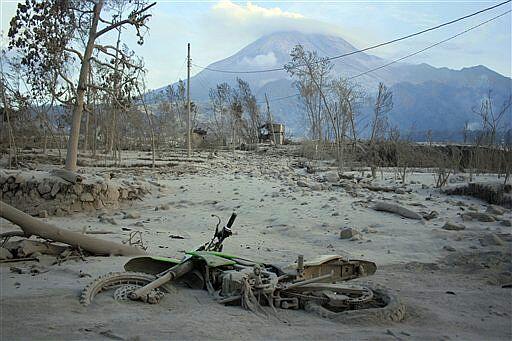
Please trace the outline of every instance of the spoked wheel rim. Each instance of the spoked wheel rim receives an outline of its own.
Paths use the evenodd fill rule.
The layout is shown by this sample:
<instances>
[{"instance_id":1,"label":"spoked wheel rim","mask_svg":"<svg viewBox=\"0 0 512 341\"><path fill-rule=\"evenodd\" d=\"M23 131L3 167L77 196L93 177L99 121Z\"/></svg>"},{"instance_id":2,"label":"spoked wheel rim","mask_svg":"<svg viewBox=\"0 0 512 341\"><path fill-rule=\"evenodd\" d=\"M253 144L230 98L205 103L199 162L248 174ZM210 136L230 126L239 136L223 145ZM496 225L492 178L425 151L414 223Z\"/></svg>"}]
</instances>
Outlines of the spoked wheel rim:
<instances>
[{"instance_id":1,"label":"spoked wheel rim","mask_svg":"<svg viewBox=\"0 0 512 341\"><path fill-rule=\"evenodd\" d=\"M144 286L157 278L153 275L133 272L119 272L115 273L110 273L96 279L87 285L81 293L80 302L84 305L89 305L98 294L102 292L114 289L114 298L117 299L123 300L127 299L130 292ZM152 290L148 296L148 303L157 303L163 296L165 291L167 291L164 286L157 289Z\"/></svg>"}]
</instances>

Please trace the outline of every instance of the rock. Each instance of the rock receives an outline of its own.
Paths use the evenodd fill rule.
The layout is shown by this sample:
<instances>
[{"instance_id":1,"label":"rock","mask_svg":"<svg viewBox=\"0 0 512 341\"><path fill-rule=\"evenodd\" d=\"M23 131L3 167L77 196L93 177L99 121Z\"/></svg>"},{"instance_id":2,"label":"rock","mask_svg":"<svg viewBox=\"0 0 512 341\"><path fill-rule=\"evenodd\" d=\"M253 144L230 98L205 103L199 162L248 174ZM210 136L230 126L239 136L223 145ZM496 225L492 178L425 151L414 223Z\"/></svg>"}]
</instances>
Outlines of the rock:
<instances>
[{"instance_id":1,"label":"rock","mask_svg":"<svg viewBox=\"0 0 512 341\"><path fill-rule=\"evenodd\" d=\"M329 172L324 175L324 179L326 182L333 183L337 183L339 180L339 176L337 172Z\"/></svg>"},{"instance_id":2,"label":"rock","mask_svg":"<svg viewBox=\"0 0 512 341\"><path fill-rule=\"evenodd\" d=\"M476 219L477 221L484 222L493 222L496 220L495 219L492 215L488 213L478 212L469 212L462 215L463 219L467 220L471 220Z\"/></svg>"},{"instance_id":3,"label":"rock","mask_svg":"<svg viewBox=\"0 0 512 341\"><path fill-rule=\"evenodd\" d=\"M304 181L300 180L298 181L297 182L297 186L302 187L309 187L308 184Z\"/></svg>"},{"instance_id":4,"label":"rock","mask_svg":"<svg viewBox=\"0 0 512 341\"><path fill-rule=\"evenodd\" d=\"M481 237L479 240L481 245L484 246L501 246L505 245L505 242L500 237L493 233L485 235L482 239Z\"/></svg>"},{"instance_id":5,"label":"rock","mask_svg":"<svg viewBox=\"0 0 512 341\"><path fill-rule=\"evenodd\" d=\"M168 204L163 204L159 206L159 209L164 210L168 210L170 209L170 205Z\"/></svg>"},{"instance_id":6,"label":"rock","mask_svg":"<svg viewBox=\"0 0 512 341\"><path fill-rule=\"evenodd\" d=\"M83 186L79 183L77 183L72 186L72 191L77 195L78 195L82 194L83 190Z\"/></svg>"},{"instance_id":7,"label":"rock","mask_svg":"<svg viewBox=\"0 0 512 341\"><path fill-rule=\"evenodd\" d=\"M451 230L456 231L463 230L466 228L465 225L461 224L459 224L447 221L443 226L442 228L446 230Z\"/></svg>"},{"instance_id":8,"label":"rock","mask_svg":"<svg viewBox=\"0 0 512 341\"><path fill-rule=\"evenodd\" d=\"M512 226L512 221L510 220L508 220L504 219L506 220L501 220L500 225L510 227Z\"/></svg>"},{"instance_id":9,"label":"rock","mask_svg":"<svg viewBox=\"0 0 512 341\"><path fill-rule=\"evenodd\" d=\"M463 175L454 175L449 178L449 183L458 183L465 182L469 179Z\"/></svg>"},{"instance_id":10,"label":"rock","mask_svg":"<svg viewBox=\"0 0 512 341\"><path fill-rule=\"evenodd\" d=\"M0 247L0 260L10 259L14 258L13 257L12 253L8 250L2 247Z\"/></svg>"},{"instance_id":11,"label":"rock","mask_svg":"<svg viewBox=\"0 0 512 341\"><path fill-rule=\"evenodd\" d=\"M140 212L136 211L127 211L129 212L125 212L124 219L139 219L141 216Z\"/></svg>"},{"instance_id":12,"label":"rock","mask_svg":"<svg viewBox=\"0 0 512 341\"><path fill-rule=\"evenodd\" d=\"M494 215L503 215L506 211L503 207L496 205L489 205L487 208L486 213L488 213Z\"/></svg>"},{"instance_id":13,"label":"rock","mask_svg":"<svg viewBox=\"0 0 512 341\"><path fill-rule=\"evenodd\" d=\"M396 194L406 194L406 190L402 188L396 188L395 191Z\"/></svg>"},{"instance_id":14,"label":"rock","mask_svg":"<svg viewBox=\"0 0 512 341\"><path fill-rule=\"evenodd\" d=\"M119 186L111 181L109 181L107 185L106 194L106 200L111 203L119 201L118 200L120 195L119 190Z\"/></svg>"},{"instance_id":15,"label":"rock","mask_svg":"<svg viewBox=\"0 0 512 341\"><path fill-rule=\"evenodd\" d=\"M40 183L37 188L38 192L42 195L48 193L50 193L52 188L50 186L47 182L44 181Z\"/></svg>"},{"instance_id":16,"label":"rock","mask_svg":"<svg viewBox=\"0 0 512 341\"><path fill-rule=\"evenodd\" d=\"M80 200L83 202L94 202L95 199L94 199L93 195L89 192L83 192L80 196Z\"/></svg>"},{"instance_id":17,"label":"rock","mask_svg":"<svg viewBox=\"0 0 512 341\"><path fill-rule=\"evenodd\" d=\"M103 216L99 218L100 222L105 223L109 223L113 225L118 225L117 221L112 217L105 217Z\"/></svg>"},{"instance_id":18,"label":"rock","mask_svg":"<svg viewBox=\"0 0 512 341\"><path fill-rule=\"evenodd\" d=\"M43 210L38 213L39 218L48 218L49 215L47 211L45 210Z\"/></svg>"},{"instance_id":19,"label":"rock","mask_svg":"<svg viewBox=\"0 0 512 341\"><path fill-rule=\"evenodd\" d=\"M20 173L16 174L14 183L21 184L25 183L26 181L25 177Z\"/></svg>"},{"instance_id":20,"label":"rock","mask_svg":"<svg viewBox=\"0 0 512 341\"><path fill-rule=\"evenodd\" d=\"M99 210L104 208L103 202L98 198L97 197L94 201L93 205L96 210Z\"/></svg>"},{"instance_id":21,"label":"rock","mask_svg":"<svg viewBox=\"0 0 512 341\"><path fill-rule=\"evenodd\" d=\"M434 210L429 213L427 213L423 214L423 218L427 220L431 220L437 218L439 215L440 214L436 211Z\"/></svg>"},{"instance_id":22,"label":"rock","mask_svg":"<svg viewBox=\"0 0 512 341\"><path fill-rule=\"evenodd\" d=\"M451 252L455 252L457 250L451 246L447 245L446 244L443 248L443 250Z\"/></svg>"},{"instance_id":23,"label":"rock","mask_svg":"<svg viewBox=\"0 0 512 341\"><path fill-rule=\"evenodd\" d=\"M359 234L355 234L351 239L350 237L350 241L358 241L363 239L363 236Z\"/></svg>"},{"instance_id":24,"label":"rock","mask_svg":"<svg viewBox=\"0 0 512 341\"><path fill-rule=\"evenodd\" d=\"M404 217L412 219L420 220L423 218L422 217L419 213L415 212L397 204L393 203L384 202L380 201L381 202L377 202L373 209L379 211L383 211L397 214Z\"/></svg>"},{"instance_id":25,"label":"rock","mask_svg":"<svg viewBox=\"0 0 512 341\"><path fill-rule=\"evenodd\" d=\"M349 239L359 234L359 233L356 229L350 228L343 228L340 232L340 239Z\"/></svg>"},{"instance_id":26,"label":"rock","mask_svg":"<svg viewBox=\"0 0 512 341\"><path fill-rule=\"evenodd\" d=\"M53 197L55 197L58 192L59 192L60 188L60 184L59 182L55 182L52 187L51 192L50 190L50 195Z\"/></svg>"},{"instance_id":27,"label":"rock","mask_svg":"<svg viewBox=\"0 0 512 341\"><path fill-rule=\"evenodd\" d=\"M313 183L309 185L309 188L312 190L317 191L322 190L322 185L319 183Z\"/></svg>"},{"instance_id":28,"label":"rock","mask_svg":"<svg viewBox=\"0 0 512 341\"><path fill-rule=\"evenodd\" d=\"M362 232L367 233L375 233L379 232L375 229L368 227L367 227L363 229Z\"/></svg>"}]
</instances>

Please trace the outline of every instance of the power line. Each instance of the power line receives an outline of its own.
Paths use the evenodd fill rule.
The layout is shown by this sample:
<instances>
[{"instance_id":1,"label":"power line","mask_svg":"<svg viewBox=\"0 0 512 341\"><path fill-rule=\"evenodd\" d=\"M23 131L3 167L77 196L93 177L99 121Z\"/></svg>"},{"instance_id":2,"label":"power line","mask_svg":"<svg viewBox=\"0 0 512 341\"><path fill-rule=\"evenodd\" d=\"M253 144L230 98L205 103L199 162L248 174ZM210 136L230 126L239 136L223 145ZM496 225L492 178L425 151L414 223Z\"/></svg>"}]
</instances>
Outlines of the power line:
<instances>
[{"instance_id":1,"label":"power line","mask_svg":"<svg viewBox=\"0 0 512 341\"><path fill-rule=\"evenodd\" d=\"M432 48L451 40L471 31L484 25L508 14L512 12L512 10L509 10L492 18L487 20L449 37L419 50L385 64L368 70L362 73L347 78L347 80L351 80L381 69L393 64L421 53ZM270 102L282 100L301 95L298 93L292 95L281 97L276 98L269 100Z\"/></svg>"},{"instance_id":2,"label":"power line","mask_svg":"<svg viewBox=\"0 0 512 341\"><path fill-rule=\"evenodd\" d=\"M348 80L356 78L381 69L405 59L421 53L425 51L441 44L458 37L479 27L484 25L505 15L512 12L512 10L509 10L501 14L479 24L469 28L457 34L438 42L412 53L402 57L394 60L388 63L375 68L371 69L359 74L347 78Z\"/></svg>"},{"instance_id":3,"label":"power line","mask_svg":"<svg viewBox=\"0 0 512 341\"><path fill-rule=\"evenodd\" d=\"M478 11L441 24L404 36L388 41L357 50L351 52L322 59L321 61L329 61L345 57L370 50L394 43L411 38L412 37L420 35L424 33L438 29L480 14L491 10L504 5L511 2L512 0L508 0L498 4L488 7ZM214 72L236 74L246 74L261 73L281 71L285 70L284 67L255 70L246 71L224 70L201 66L194 63L193 65L202 69Z\"/></svg>"}]
</instances>

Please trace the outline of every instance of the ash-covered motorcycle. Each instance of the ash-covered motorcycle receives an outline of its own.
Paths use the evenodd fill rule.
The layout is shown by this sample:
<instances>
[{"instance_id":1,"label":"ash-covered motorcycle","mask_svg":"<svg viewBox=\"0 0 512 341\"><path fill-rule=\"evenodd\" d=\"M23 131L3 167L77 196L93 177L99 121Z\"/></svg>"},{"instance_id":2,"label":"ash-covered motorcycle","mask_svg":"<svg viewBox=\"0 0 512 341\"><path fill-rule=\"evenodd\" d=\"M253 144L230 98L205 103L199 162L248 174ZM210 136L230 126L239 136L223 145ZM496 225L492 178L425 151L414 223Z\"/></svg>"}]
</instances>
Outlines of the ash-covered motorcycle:
<instances>
[{"instance_id":1,"label":"ash-covered motorcycle","mask_svg":"<svg viewBox=\"0 0 512 341\"><path fill-rule=\"evenodd\" d=\"M403 320L405 313L405 306L392 294L380 287L365 285L349 285L346 281L371 275L376 271L375 263L363 260L349 260L337 255L321 256L305 263L303 256L298 257L296 264L284 269L277 266L248 259L222 252L224 240L232 235L231 229L237 214L233 213L225 227L218 229L222 220L218 221L213 238L193 251L186 252L185 257L180 260L172 258L151 256L134 257L124 265L126 272L110 273L91 282L83 291L80 299L82 304L89 305L99 292L112 291L116 300L137 300L149 303L158 303L169 290L170 283L183 283L193 289L206 289L220 303L228 305L238 305L253 311L263 311L262 306L286 309L304 309L332 319L342 319L348 316L355 318L371 315L376 318L397 321Z\"/></svg>"}]
</instances>

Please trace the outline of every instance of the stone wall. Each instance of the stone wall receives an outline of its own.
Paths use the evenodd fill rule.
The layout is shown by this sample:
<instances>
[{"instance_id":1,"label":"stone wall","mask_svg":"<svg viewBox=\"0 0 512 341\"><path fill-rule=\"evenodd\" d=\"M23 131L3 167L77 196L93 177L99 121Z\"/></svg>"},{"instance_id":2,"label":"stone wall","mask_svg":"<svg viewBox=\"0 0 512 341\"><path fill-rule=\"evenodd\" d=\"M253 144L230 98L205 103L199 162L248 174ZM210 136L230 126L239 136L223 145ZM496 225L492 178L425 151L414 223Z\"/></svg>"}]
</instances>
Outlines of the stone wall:
<instances>
[{"instance_id":1,"label":"stone wall","mask_svg":"<svg viewBox=\"0 0 512 341\"><path fill-rule=\"evenodd\" d=\"M86 211L91 211L104 208L117 208L122 201L132 200L141 198L151 190L146 182L134 181L130 182L123 180L107 180L97 177L86 178L82 183L73 184L46 172L28 172L8 173L0 170L0 200L5 202L29 214L42 216L53 215L61 216L75 212Z\"/></svg>"},{"instance_id":2,"label":"stone wall","mask_svg":"<svg viewBox=\"0 0 512 341\"><path fill-rule=\"evenodd\" d=\"M447 189L444 193L451 195L463 195L472 196L483 200L491 204L496 204L508 208L512 208L512 184L495 183L470 183L466 185Z\"/></svg>"}]
</instances>

